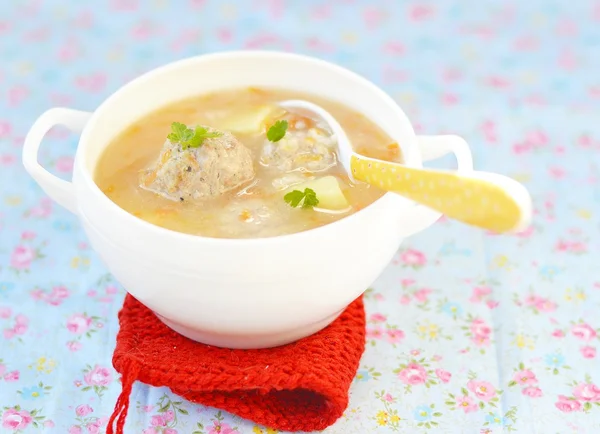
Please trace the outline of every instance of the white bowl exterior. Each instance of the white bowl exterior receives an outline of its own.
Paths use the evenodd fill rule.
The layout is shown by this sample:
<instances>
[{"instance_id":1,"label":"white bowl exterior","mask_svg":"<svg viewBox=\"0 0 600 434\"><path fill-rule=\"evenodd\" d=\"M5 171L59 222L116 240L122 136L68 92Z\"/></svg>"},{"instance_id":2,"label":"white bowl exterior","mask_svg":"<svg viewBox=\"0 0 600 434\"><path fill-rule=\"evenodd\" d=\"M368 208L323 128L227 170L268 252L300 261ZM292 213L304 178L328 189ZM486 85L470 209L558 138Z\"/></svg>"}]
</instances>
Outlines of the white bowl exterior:
<instances>
[{"instance_id":1,"label":"white bowl exterior","mask_svg":"<svg viewBox=\"0 0 600 434\"><path fill-rule=\"evenodd\" d=\"M100 155L110 141L133 121L169 103L202 93L239 87L260 86L289 89L315 94L344 104L361 112L378 123L401 146L408 165L421 167L421 160L413 130L406 116L391 98L368 81L340 67L308 57L274 52L234 52L201 56L174 63L153 71L135 80L115 93L100 106L84 129L76 155L73 180L77 198L79 215L93 247L106 263L109 269L131 294L155 312L184 329L203 332L210 344L234 347L260 347L276 345L301 337L294 330L306 329L308 334L314 324L330 321L373 282L390 260L411 227L419 225L420 214L412 212L415 204L389 193L365 209L336 223L309 231L281 237L249 240L226 240L195 237L166 230L145 222L129 214L110 201L93 182L93 171Z\"/></svg>"}]
</instances>

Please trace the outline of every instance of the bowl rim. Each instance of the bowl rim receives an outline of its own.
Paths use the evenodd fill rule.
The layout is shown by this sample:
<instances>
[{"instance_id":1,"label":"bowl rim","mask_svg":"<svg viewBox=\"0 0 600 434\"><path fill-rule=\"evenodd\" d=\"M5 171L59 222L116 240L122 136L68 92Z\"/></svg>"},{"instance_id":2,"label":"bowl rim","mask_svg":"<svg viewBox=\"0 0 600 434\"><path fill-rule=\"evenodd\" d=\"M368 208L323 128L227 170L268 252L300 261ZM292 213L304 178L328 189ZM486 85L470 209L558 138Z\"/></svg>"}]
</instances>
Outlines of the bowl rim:
<instances>
[{"instance_id":1,"label":"bowl rim","mask_svg":"<svg viewBox=\"0 0 600 434\"><path fill-rule=\"evenodd\" d=\"M390 192L386 192L382 196L363 208L334 222L314 228L288 234L264 237L242 238L222 238L184 233L153 224L131 214L112 201L100 188L93 179L93 170L88 170L81 161L79 145L87 141L87 138L97 119L110 104L117 98L119 93L132 84L150 80L153 76L169 72L200 60L209 60L222 58L241 57L277 56L283 58L308 61L333 70L337 73L347 75L360 82L381 99L396 110L399 117L404 117L410 129L409 134L413 139L417 138L412 125L405 113L392 97L367 78L345 67L313 56L274 50L228 50L202 54L177 60L152 69L132 79L118 88L95 109L81 134L76 155L75 166L88 190L101 205L110 211L114 211L126 221L152 232L158 236L174 238L184 242L237 245L262 244L272 244L284 241L300 241L304 238L316 236L334 227L346 226L351 224L366 213L384 204L401 205L406 211L419 205L415 202ZM420 167L422 163L416 140L404 145L404 149L410 151L406 153L409 157L411 167ZM93 221L80 206L78 211L88 223L93 225Z\"/></svg>"}]
</instances>

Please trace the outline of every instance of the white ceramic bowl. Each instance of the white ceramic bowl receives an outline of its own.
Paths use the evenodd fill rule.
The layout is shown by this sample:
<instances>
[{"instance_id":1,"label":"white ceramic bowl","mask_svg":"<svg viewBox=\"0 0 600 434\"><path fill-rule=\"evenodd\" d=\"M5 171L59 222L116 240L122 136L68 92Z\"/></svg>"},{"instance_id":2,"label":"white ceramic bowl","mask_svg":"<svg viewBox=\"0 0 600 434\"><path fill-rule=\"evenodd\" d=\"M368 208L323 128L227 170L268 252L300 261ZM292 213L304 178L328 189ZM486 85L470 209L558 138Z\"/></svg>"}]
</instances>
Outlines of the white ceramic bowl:
<instances>
[{"instance_id":1,"label":"white ceramic bowl","mask_svg":"<svg viewBox=\"0 0 600 434\"><path fill-rule=\"evenodd\" d=\"M325 327L371 284L389 262L404 238L420 231L432 224L440 217L439 213L389 193L364 209L335 223L301 233L265 239L217 239L186 235L155 226L131 215L114 204L94 183L93 175L98 159L109 142L133 121L167 104L195 95L225 89L250 86L282 88L317 94L344 104L362 113L380 125L401 147L407 166L422 167L422 161L454 152L461 170L472 170L471 154L465 141L455 136L416 136L406 115L390 97L369 81L339 66L314 58L278 52L244 51L211 54L185 59L154 70L134 80L114 93L93 113L61 108L51 109L40 116L27 135L23 151L24 167L51 198L79 217L92 246L118 281L136 298L155 312L165 324L189 338L212 345L233 348L261 348L285 344L309 335ZM61 180L42 168L36 160L41 141L49 129L59 124L81 133L75 160L72 182Z\"/></svg>"}]
</instances>

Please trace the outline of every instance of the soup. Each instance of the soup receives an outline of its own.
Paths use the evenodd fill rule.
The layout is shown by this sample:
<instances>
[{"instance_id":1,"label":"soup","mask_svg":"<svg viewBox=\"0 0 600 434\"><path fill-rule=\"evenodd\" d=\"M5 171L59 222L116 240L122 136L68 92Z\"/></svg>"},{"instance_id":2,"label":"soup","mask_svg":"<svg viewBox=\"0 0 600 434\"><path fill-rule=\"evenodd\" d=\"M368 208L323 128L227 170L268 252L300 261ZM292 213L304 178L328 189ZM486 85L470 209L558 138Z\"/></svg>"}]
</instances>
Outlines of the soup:
<instances>
[{"instance_id":1,"label":"soup","mask_svg":"<svg viewBox=\"0 0 600 434\"><path fill-rule=\"evenodd\" d=\"M367 184L351 181L337 158L335 138L321 120L305 113L288 112L278 107L277 102L289 99L304 99L320 105L332 114L344 129L356 152L367 156L393 161L401 161L400 148L377 125L362 115L342 105L307 94L274 89L249 88L223 91L195 97L166 106L136 121L110 143L99 160L95 173L95 182L111 200L128 212L146 221L171 230L201 236L223 238L252 238L284 235L315 228L341 219L363 208L382 196L384 192Z\"/></svg>"}]
</instances>

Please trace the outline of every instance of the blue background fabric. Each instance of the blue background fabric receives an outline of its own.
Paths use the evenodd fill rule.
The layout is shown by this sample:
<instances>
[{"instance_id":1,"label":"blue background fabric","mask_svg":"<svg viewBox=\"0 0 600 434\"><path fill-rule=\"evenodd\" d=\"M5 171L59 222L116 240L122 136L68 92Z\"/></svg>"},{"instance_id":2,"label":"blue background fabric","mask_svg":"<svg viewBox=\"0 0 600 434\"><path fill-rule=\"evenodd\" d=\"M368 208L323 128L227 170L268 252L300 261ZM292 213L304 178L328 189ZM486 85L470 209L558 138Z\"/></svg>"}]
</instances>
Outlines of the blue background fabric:
<instances>
[{"instance_id":1,"label":"blue background fabric","mask_svg":"<svg viewBox=\"0 0 600 434\"><path fill-rule=\"evenodd\" d=\"M308 54L338 63L370 78L400 103L420 133L457 133L469 140L477 169L502 172L523 182L534 196L535 212L532 228L516 236L495 236L446 220L405 242L388 268L366 293L368 343L346 413L327 433L407 432L482 433L600 433L600 318L600 276L597 263L600 250L600 2L588 0L475 1L313 0L178 0L34 1L15 0L0 2L0 433L103 433L121 387L111 363L119 310L125 293L90 249L76 218L50 201L25 172L19 159L26 131L43 111L56 105L91 111L124 83L153 68L181 58L214 51L238 49L274 49ZM126 432L150 434L199 433L272 433L276 432L213 409L187 403L164 388L153 388L135 384ZM46 136L39 161L56 175L69 179L78 138L58 128Z\"/></svg>"}]
</instances>

